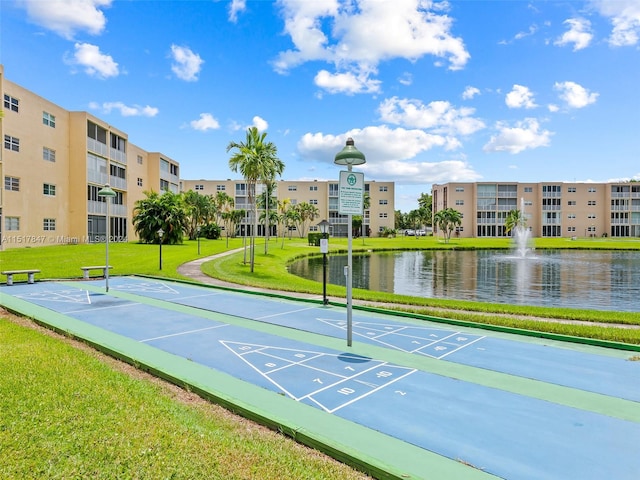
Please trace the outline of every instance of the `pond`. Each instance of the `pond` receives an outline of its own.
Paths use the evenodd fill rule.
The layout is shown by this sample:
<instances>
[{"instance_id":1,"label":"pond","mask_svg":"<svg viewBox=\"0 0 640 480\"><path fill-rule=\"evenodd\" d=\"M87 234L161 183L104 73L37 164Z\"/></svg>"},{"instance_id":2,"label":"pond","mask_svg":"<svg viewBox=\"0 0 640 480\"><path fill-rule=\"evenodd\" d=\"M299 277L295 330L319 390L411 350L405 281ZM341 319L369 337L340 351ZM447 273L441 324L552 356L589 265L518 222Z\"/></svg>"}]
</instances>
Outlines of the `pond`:
<instances>
[{"instance_id":1,"label":"pond","mask_svg":"<svg viewBox=\"0 0 640 480\"><path fill-rule=\"evenodd\" d=\"M383 252L353 256L353 287L364 289L419 297L453 299L508 304L622 311L640 311L640 252L632 251L538 250L521 257L509 251L480 250L458 251L432 251ZM288 270L294 275L322 282L322 257L314 257L295 262ZM347 255L329 255L328 283L345 286L344 267L347 263Z\"/></svg>"}]
</instances>

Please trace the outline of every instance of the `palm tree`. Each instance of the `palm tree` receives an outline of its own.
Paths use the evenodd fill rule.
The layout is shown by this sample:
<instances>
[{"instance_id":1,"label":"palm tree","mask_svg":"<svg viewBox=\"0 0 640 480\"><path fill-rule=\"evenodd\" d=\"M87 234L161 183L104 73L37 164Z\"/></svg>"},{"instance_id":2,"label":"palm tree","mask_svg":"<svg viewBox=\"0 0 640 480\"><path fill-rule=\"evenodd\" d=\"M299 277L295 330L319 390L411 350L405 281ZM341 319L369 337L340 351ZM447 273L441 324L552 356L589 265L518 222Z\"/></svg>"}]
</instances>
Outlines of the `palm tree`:
<instances>
[{"instance_id":1,"label":"palm tree","mask_svg":"<svg viewBox=\"0 0 640 480\"><path fill-rule=\"evenodd\" d=\"M134 207L132 221L136 232L143 243L159 243L158 231L161 227L164 232L162 239L163 243L170 244L182 243L183 233L187 226L188 221L181 195L166 191L161 195L156 192L144 192L146 198L136 201Z\"/></svg>"},{"instance_id":2,"label":"palm tree","mask_svg":"<svg viewBox=\"0 0 640 480\"><path fill-rule=\"evenodd\" d=\"M232 210L234 206L234 199L224 191L218 191L213 198L213 204L215 207L216 217L216 221L219 225L221 222L223 213L227 212Z\"/></svg>"},{"instance_id":3,"label":"palm tree","mask_svg":"<svg viewBox=\"0 0 640 480\"><path fill-rule=\"evenodd\" d=\"M270 224L277 223L274 219L275 210L272 215L270 211L270 205L277 205L277 198L272 195L277 186L276 182L273 180L267 180L265 183L265 188L262 194L257 199L260 208L264 209L264 213L259 217L265 221L265 248L264 253L268 254L268 243L270 235Z\"/></svg>"},{"instance_id":4,"label":"palm tree","mask_svg":"<svg viewBox=\"0 0 640 480\"><path fill-rule=\"evenodd\" d=\"M522 211L517 209L513 209L508 212L505 221L505 227L506 233L509 233L519 226L526 227L526 219Z\"/></svg>"},{"instance_id":5,"label":"palm tree","mask_svg":"<svg viewBox=\"0 0 640 480\"><path fill-rule=\"evenodd\" d=\"M203 224L207 224L212 215L214 208L211 196L203 195L190 189L189 191L183 193L183 201L188 219L188 229L187 233L190 240L194 240L198 234L198 230Z\"/></svg>"},{"instance_id":6,"label":"palm tree","mask_svg":"<svg viewBox=\"0 0 640 480\"><path fill-rule=\"evenodd\" d=\"M307 228L311 221L312 221L319 216L319 211L317 207L306 202L304 202L295 205L291 210L296 211L295 219L295 223L299 233L300 238L304 238Z\"/></svg>"},{"instance_id":7,"label":"palm tree","mask_svg":"<svg viewBox=\"0 0 640 480\"><path fill-rule=\"evenodd\" d=\"M453 230L462 223L462 213L452 208L447 208L437 212L434 216L434 222L443 233L445 237L445 243L449 242Z\"/></svg>"},{"instance_id":8,"label":"palm tree","mask_svg":"<svg viewBox=\"0 0 640 480\"><path fill-rule=\"evenodd\" d=\"M229 161L229 166L232 171L241 173L247 183L249 204L253 205L253 215L254 227L251 233L250 258L250 270L253 274L254 266L255 236L257 232L258 221L256 195L256 184L274 180L276 176L281 174L284 169L284 163L277 158L277 148L272 142L265 142L266 132L261 134L256 127L251 127L247 130L245 142L230 142L227 147L227 152L235 150Z\"/></svg>"}]
</instances>

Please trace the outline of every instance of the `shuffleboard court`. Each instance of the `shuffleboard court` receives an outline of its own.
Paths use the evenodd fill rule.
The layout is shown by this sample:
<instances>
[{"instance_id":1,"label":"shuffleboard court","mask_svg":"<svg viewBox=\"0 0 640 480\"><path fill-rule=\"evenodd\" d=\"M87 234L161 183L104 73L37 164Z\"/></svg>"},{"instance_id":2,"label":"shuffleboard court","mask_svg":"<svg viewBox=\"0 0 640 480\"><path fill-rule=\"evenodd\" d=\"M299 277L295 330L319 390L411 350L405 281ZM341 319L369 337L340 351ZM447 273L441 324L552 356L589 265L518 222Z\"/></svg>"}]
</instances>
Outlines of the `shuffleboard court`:
<instances>
[{"instance_id":1,"label":"shuffleboard court","mask_svg":"<svg viewBox=\"0 0 640 480\"><path fill-rule=\"evenodd\" d=\"M560 346L550 343L534 343L529 339L513 336L509 339L492 337L486 332L462 331L440 324L423 322L419 325L388 316L381 316L371 313L364 314L356 311L353 315L353 334L355 340L411 353L477 367L640 402L640 369L637 363L627 361L623 358L605 355L602 349L594 349L590 352L578 351L571 345ZM346 321L343 307L329 308L292 301L175 283L128 277L111 280L113 289L198 308L275 324L339 338L346 338Z\"/></svg>"},{"instance_id":2,"label":"shuffleboard court","mask_svg":"<svg viewBox=\"0 0 640 480\"><path fill-rule=\"evenodd\" d=\"M637 479L640 475L640 418L631 420L541 399L509 391L509 375L504 375L505 388L494 388L403 364L361 354L357 347L347 352L315 343L319 333L340 331L340 308L315 307L307 303L222 291L170 282L125 277L112 279L112 290L107 294L96 289L99 282L43 283L0 288L3 304L15 306L35 305L40 321L46 322L47 311L131 340L131 345L146 346L268 390L277 397L359 425L442 458L460 464L469 465L469 479L482 472L488 478L529 479ZM443 361L454 361L456 355L481 356L491 366L514 355L514 362L526 364L540 353L536 350L518 353L517 347L528 343L515 341L508 347L501 344L508 341L433 326L427 327L438 336L441 345L459 335L468 339L451 345L452 353L440 356ZM430 356L426 353L411 351L406 338L430 339L430 333L420 331L416 325L393 318L359 312L354 319L362 328L362 341L372 342L382 349L406 351L408 359L415 355ZM571 375L590 354L588 369L613 368L611 375L628 385L637 379L639 364L608 356L544 346L549 350L546 362L552 362L553 350L559 350L558 369L563 360L575 364L566 374ZM301 332L299 340L278 334L293 324ZM535 363L528 367L534 377L542 377ZM500 348L502 357L483 355ZM206 297L209 307L199 302ZM375 342L379 334L385 342ZM619 399L613 391L606 395ZM640 408L640 403L625 401ZM586 391L597 388L587 384ZM135 350L126 354L135 358ZM189 304L197 298L198 305Z\"/></svg>"}]
</instances>

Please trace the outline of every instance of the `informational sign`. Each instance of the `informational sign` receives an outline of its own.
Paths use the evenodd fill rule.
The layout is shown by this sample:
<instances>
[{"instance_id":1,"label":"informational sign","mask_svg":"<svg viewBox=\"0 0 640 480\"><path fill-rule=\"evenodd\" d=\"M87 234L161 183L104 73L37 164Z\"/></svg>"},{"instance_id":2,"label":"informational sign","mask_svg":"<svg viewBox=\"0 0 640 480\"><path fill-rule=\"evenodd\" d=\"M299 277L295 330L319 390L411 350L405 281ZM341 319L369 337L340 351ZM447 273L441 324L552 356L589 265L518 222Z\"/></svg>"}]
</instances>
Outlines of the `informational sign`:
<instances>
[{"instance_id":1,"label":"informational sign","mask_svg":"<svg viewBox=\"0 0 640 480\"><path fill-rule=\"evenodd\" d=\"M328 247L329 247L328 239L324 238L321 238L320 241L320 252L324 254L328 253L329 249Z\"/></svg>"},{"instance_id":2,"label":"informational sign","mask_svg":"<svg viewBox=\"0 0 640 480\"><path fill-rule=\"evenodd\" d=\"M338 213L344 215L363 215L364 178L364 173L360 172L344 171L340 171L339 184L339 198Z\"/></svg>"}]
</instances>

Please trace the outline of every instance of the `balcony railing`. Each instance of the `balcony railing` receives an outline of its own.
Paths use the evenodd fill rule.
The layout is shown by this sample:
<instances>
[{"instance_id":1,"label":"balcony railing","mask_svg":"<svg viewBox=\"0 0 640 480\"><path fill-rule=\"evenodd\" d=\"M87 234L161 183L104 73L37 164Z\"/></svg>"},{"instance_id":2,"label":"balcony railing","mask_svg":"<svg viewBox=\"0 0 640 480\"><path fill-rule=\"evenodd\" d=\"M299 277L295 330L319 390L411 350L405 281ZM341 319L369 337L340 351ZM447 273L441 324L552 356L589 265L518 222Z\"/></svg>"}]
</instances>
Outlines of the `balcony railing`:
<instances>
[{"instance_id":1,"label":"balcony railing","mask_svg":"<svg viewBox=\"0 0 640 480\"><path fill-rule=\"evenodd\" d=\"M107 157L108 149L107 145L89 137L87 137L87 149L104 157Z\"/></svg>"},{"instance_id":2,"label":"balcony railing","mask_svg":"<svg viewBox=\"0 0 640 480\"><path fill-rule=\"evenodd\" d=\"M127 159L126 152L121 151L114 148L110 148L110 157L111 159L123 164L127 164Z\"/></svg>"},{"instance_id":3,"label":"balcony railing","mask_svg":"<svg viewBox=\"0 0 640 480\"><path fill-rule=\"evenodd\" d=\"M110 183L111 187L116 188L119 190L126 190L127 188L127 180L116 176L110 176Z\"/></svg>"},{"instance_id":4,"label":"balcony railing","mask_svg":"<svg viewBox=\"0 0 640 480\"><path fill-rule=\"evenodd\" d=\"M87 172L87 176L88 182L95 183L101 185L102 185L106 184L108 180L108 176L106 173L98 172L97 171L88 169Z\"/></svg>"}]
</instances>

